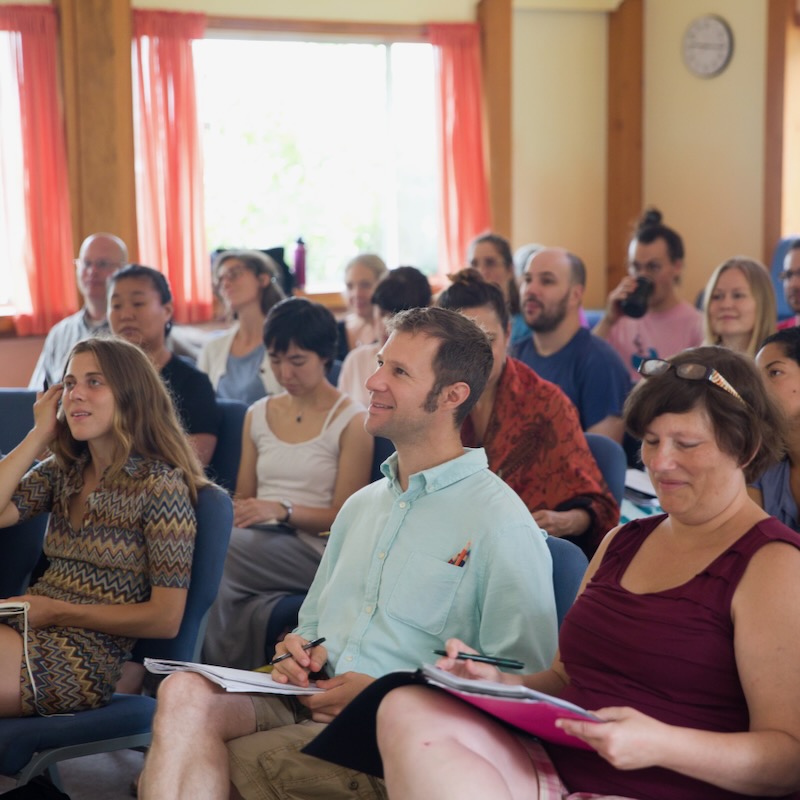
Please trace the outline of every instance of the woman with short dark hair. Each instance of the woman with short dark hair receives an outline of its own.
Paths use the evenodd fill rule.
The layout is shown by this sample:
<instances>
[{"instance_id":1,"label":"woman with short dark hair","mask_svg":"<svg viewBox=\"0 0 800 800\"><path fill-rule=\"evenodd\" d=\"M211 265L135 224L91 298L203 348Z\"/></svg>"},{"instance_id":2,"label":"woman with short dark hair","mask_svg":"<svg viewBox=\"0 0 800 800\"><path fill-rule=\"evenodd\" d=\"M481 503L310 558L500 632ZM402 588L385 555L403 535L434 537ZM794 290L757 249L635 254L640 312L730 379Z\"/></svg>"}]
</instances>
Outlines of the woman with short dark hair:
<instances>
[{"instance_id":1,"label":"woman with short dark hair","mask_svg":"<svg viewBox=\"0 0 800 800\"><path fill-rule=\"evenodd\" d=\"M274 606L286 595L307 592L324 550L325 535L346 498L369 482L374 442L364 429L365 410L327 382L326 371L335 356L337 322L325 306L295 297L276 304L268 313L263 337L273 373L284 392L263 398L250 406L245 419L241 458L234 504L234 526L218 597L211 611L203 652L209 662L249 669L266 663L266 628Z\"/></svg>"}]
</instances>

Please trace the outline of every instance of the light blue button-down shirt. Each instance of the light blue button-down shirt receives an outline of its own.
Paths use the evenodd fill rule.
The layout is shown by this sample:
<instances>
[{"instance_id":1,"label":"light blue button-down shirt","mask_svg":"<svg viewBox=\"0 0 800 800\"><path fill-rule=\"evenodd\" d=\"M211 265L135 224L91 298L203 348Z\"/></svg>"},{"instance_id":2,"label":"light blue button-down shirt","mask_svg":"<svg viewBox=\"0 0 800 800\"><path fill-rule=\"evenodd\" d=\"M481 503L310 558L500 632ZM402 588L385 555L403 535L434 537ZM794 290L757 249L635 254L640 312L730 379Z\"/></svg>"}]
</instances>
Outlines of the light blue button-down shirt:
<instances>
[{"instance_id":1,"label":"light blue button-down shirt","mask_svg":"<svg viewBox=\"0 0 800 800\"><path fill-rule=\"evenodd\" d=\"M397 454L392 455L381 467L386 478L361 489L346 502L336 518L323 559L300 613L298 632L309 640L325 635L329 670L336 674L353 671L379 676L394 670L416 668L437 658L432 651L442 646L447 638L457 637L484 653L523 661L528 672L548 667L556 651L557 627L552 582L552 564L545 538L523 503L503 481L489 471L484 449L473 449L450 461L411 476L405 493L397 480ZM461 568L449 562L468 546L469 554Z\"/></svg>"}]
</instances>

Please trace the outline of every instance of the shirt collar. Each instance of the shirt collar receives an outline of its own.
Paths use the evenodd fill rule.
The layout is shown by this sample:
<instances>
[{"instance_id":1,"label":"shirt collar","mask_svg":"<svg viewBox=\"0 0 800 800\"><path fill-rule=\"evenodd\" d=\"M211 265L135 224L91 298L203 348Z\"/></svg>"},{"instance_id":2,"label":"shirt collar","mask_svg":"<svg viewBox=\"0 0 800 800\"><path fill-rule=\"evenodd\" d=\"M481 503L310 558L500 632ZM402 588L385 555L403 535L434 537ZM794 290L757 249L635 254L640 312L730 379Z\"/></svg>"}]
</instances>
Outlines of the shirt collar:
<instances>
[{"instance_id":1,"label":"shirt collar","mask_svg":"<svg viewBox=\"0 0 800 800\"><path fill-rule=\"evenodd\" d=\"M381 466L381 471L389 481L393 490L398 496L405 495L407 499L424 494L431 494L458 482L488 467L488 460L484 448L465 448L464 453L456 458L411 475L408 482L408 489L403 493L397 477L397 468L398 456L395 451Z\"/></svg>"}]
</instances>

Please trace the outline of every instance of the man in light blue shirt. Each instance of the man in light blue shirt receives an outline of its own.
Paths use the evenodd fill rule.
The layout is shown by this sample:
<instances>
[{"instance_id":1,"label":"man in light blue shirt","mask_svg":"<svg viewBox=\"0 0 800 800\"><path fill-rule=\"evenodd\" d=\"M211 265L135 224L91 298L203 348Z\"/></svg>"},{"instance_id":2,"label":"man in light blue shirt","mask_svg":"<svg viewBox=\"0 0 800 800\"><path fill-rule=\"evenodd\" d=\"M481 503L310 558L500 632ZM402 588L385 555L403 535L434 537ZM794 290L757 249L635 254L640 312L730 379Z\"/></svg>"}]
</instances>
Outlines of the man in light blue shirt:
<instances>
[{"instance_id":1,"label":"man in light blue shirt","mask_svg":"<svg viewBox=\"0 0 800 800\"><path fill-rule=\"evenodd\" d=\"M277 664L273 673L279 681L306 686L309 674L325 669L330 678L317 681L325 693L294 699L226 695L199 675L184 673L168 678L160 693L153 740L140 791L142 798L227 797L229 775L242 797L385 797L382 781L314 759L297 751L376 677L397 669L413 669L433 659L433 652L453 636L474 643L482 652L524 661L528 670L546 668L555 653L557 636L551 560L542 534L522 502L502 480L488 471L484 450L464 450L460 440L460 426L484 388L492 363L491 348L484 333L471 321L449 310L430 308L402 312L392 320L393 331L378 356L378 368L367 382L370 398L366 430L394 441L397 451L382 467L385 477L349 498L336 518L322 563L301 611L298 628L277 649L292 656ZM323 635L326 643L306 651L302 646Z\"/></svg>"}]
</instances>

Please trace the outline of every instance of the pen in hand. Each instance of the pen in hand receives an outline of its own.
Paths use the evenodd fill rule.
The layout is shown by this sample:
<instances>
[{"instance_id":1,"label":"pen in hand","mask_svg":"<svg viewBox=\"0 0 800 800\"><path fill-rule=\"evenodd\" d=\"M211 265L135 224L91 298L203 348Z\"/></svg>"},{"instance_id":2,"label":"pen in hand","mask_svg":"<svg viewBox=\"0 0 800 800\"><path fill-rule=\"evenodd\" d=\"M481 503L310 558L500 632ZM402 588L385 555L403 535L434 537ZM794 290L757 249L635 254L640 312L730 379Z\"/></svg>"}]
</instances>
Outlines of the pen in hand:
<instances>
[{"instance_id":1,"label":"pen in hand","mask_svg":"<svg viewBox=\"0 0 800 800\"><path fill-rule=\"evenodd\" d=\"M302 645L303 650L307 651L325 642L327 638L322 637ZM293 656L289 651L281 655L274 658L270 661L270 665L275 665Z\"/></svg>"},{"instance_id":2,"label":"pen in hand","mask_svg":"<svg viewBox=\"0 0 800 800\"><path fill-rule=\"evenodd\" d=\"M471 660L477 662L484 663L508 669L524 669L524 663L516 660L490 656L474 653L459 652L455 657L458 660ZM443 650L433 650L434 654L444 656L448 656L447 652Z\"/></svg>"}]
</instances>

